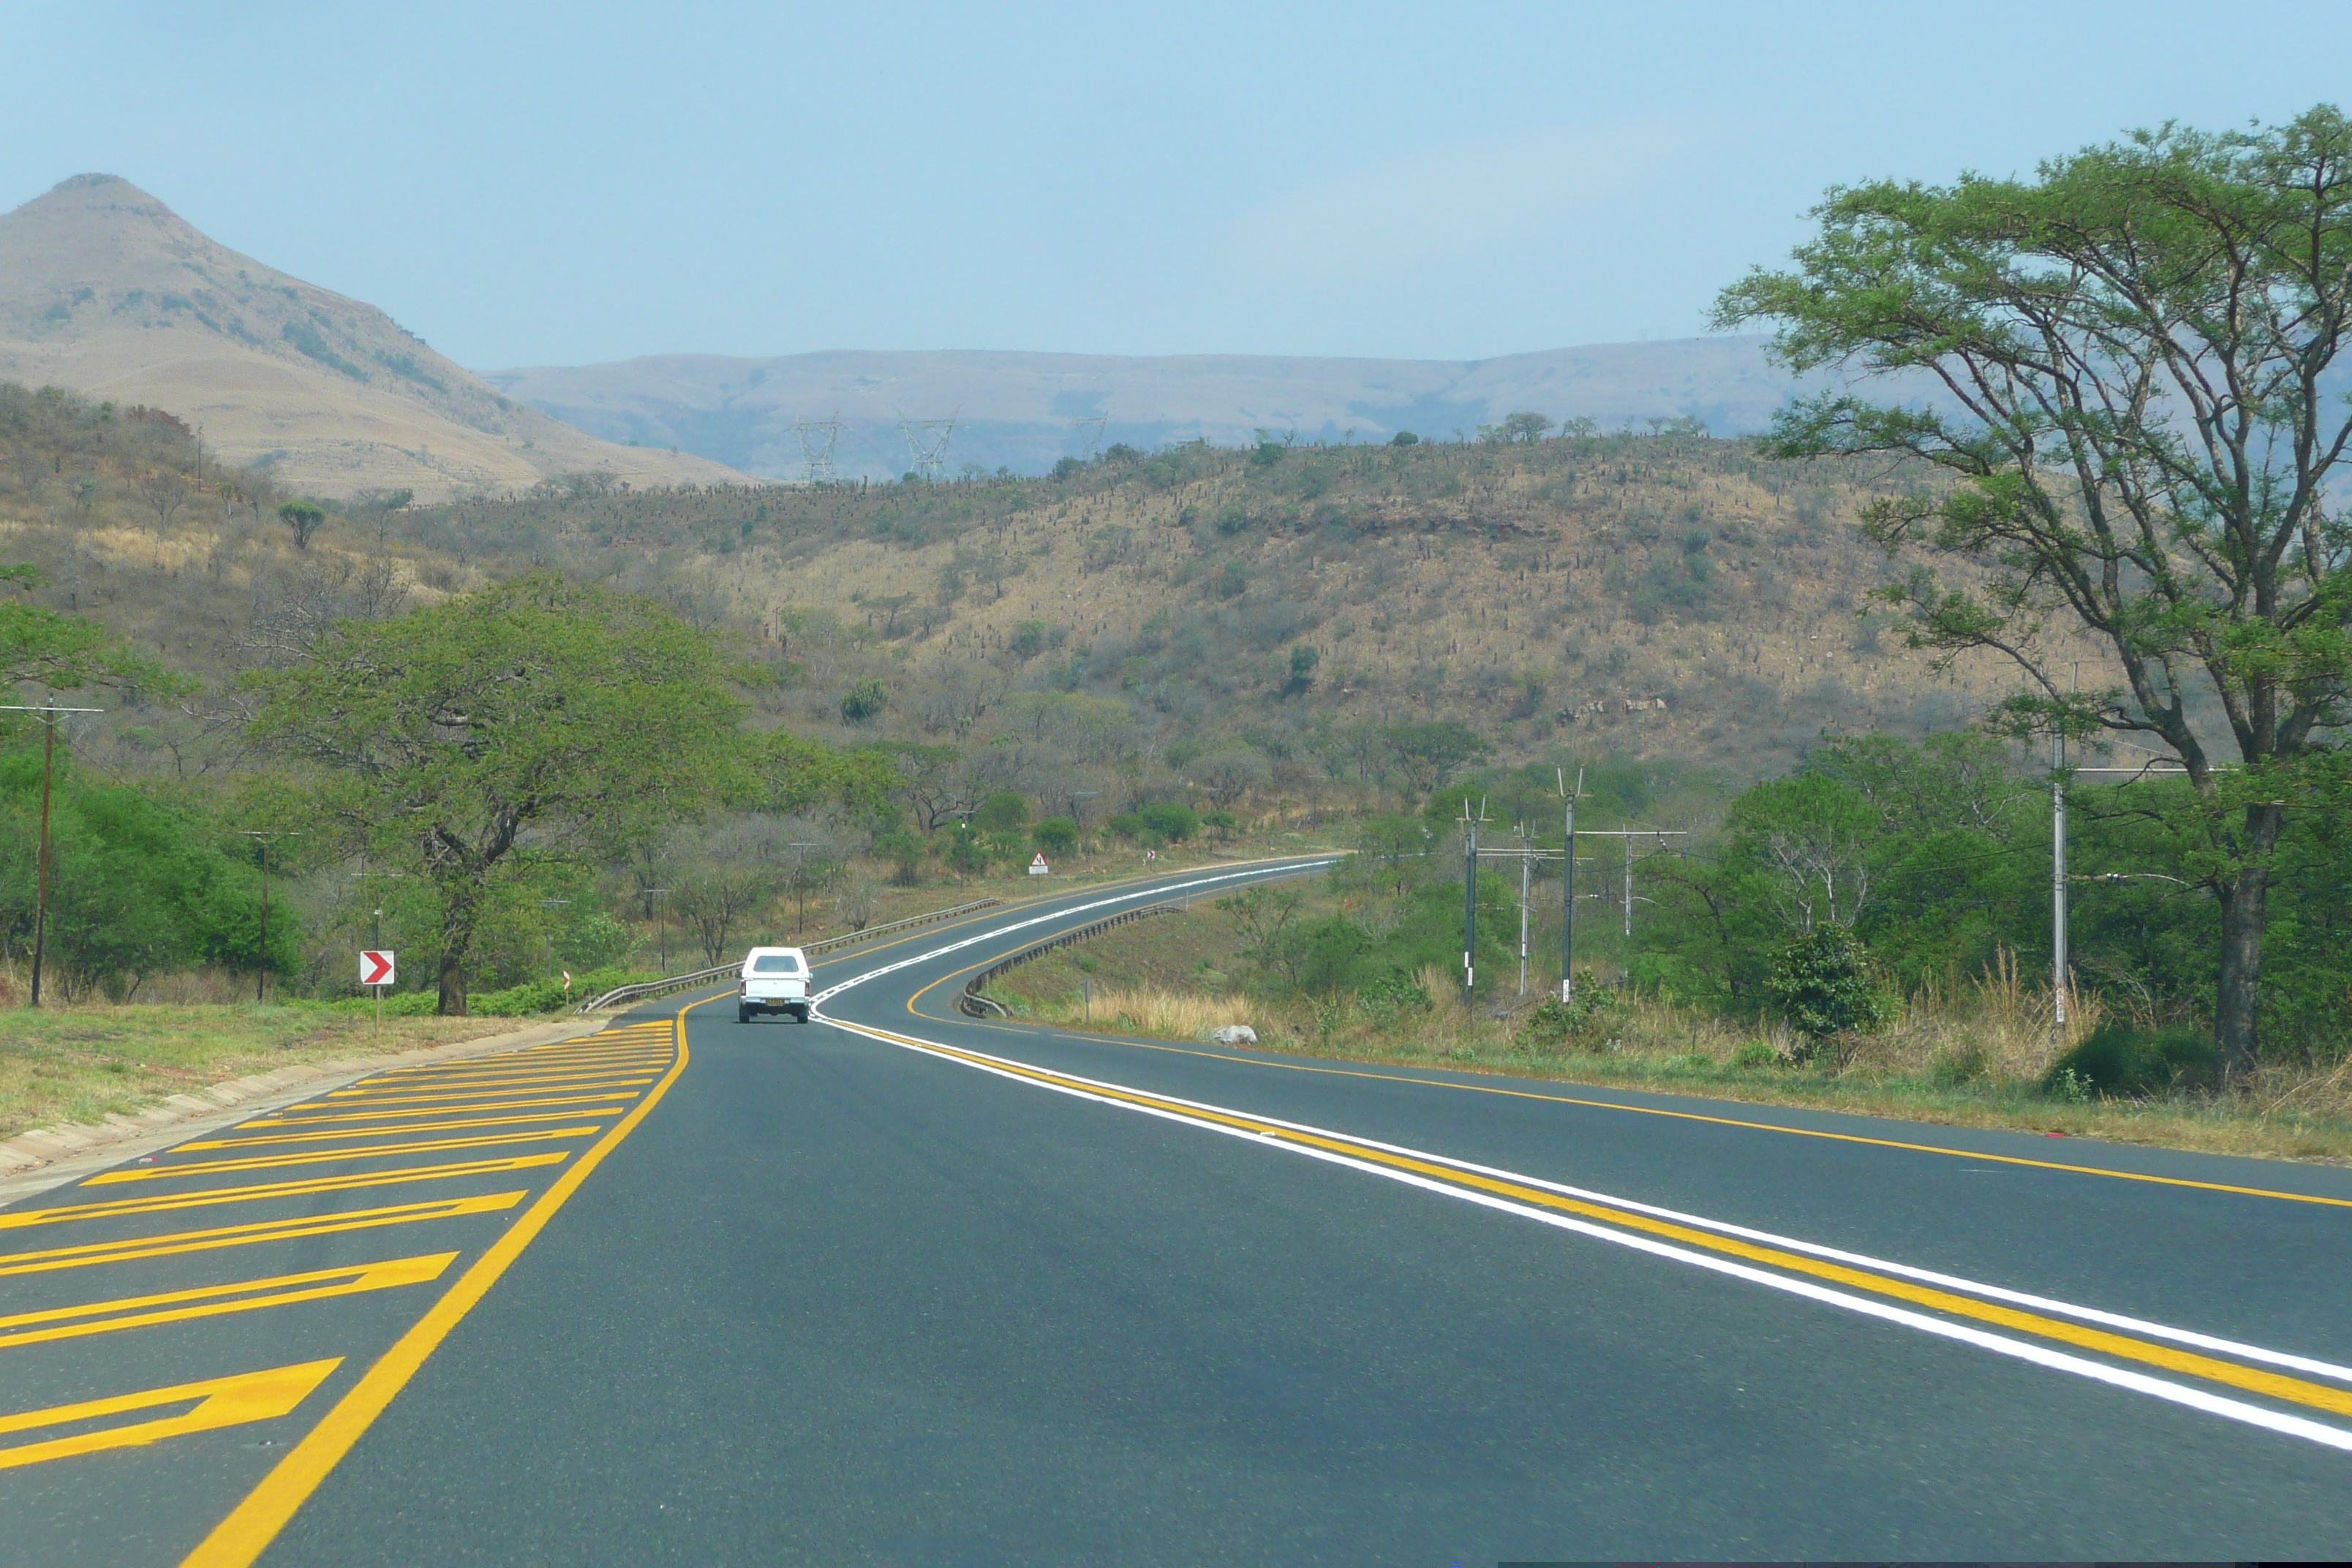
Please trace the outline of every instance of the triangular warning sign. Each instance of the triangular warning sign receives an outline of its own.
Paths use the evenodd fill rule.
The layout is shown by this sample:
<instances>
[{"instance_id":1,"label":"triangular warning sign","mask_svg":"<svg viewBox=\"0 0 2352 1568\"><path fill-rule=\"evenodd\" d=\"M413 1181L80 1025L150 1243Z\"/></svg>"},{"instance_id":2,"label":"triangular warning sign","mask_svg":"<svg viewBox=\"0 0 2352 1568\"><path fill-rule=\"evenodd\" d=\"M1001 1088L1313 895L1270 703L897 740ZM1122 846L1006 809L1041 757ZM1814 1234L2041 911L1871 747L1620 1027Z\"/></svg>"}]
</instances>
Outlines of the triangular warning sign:
<instances>
[{"instance_id":1,"label":"triangular warning sign","mask_svg":"<svg viewBox=\"0 0 2352 1568\"><path fill-rule=\"evenodd\" d=\"M1033 868L1045 868L1047 864L1045 857L1041 850L1033 857L1031 864Z\"/></svg>"}]
</instances>

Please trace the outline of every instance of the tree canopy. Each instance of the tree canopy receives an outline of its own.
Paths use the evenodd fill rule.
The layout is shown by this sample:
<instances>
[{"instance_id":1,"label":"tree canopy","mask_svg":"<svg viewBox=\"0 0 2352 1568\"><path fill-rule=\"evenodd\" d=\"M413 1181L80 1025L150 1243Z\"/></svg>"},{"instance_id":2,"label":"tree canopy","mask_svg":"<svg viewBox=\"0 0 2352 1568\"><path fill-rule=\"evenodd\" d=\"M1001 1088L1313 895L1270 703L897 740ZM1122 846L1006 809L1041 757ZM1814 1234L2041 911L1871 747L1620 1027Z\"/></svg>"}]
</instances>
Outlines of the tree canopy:
<instances>
[{"instance_id":1,"label":"tree canopy","mask_svg":"<svg viewBox=\"0 0 2352 1568\"><path fill-rule=\"evenodd\" d=\"M542 574L517 579L383 622L341 622L296 664L247 678L263 701L252 726L256 738L317 769L316 810L375 855L408 864L432 882L441 900L440 1007L445 1014L466 1011L466 956L493 884L531 857L586 849L607 854L749 786L735 736L741 708L730 688L731 672L712 638L653 603Z\"/></svg>"},{"instance_id":2,"label":"tree canopy","mask_svg":"<svg viewBox=\"0 0 2352 1568\"><path fill-rule=\"evenodd\" d=\"M2216 1026L2229 1070L2252 1064L2266 901L2286 813L2321 800L2352 704L2352 542L2339 499L2352 416L2335 367L2352 325L2352 121L2323 105L2282 126L2212 134L2172 126L2045 163L2032 181L1969 177L1948 188L1888 180L1830 191L1791 271L1758 271L1719 297L1717 325L1778 324L1777 355L1790 367L1929 377L1939 396L1897 405L1832 391L1781 415L1768 447L1780 457L1896 453L1945 476L1864 508L1864 528L1890 550L1914 545L1967 568L1957 584L1922 568L1888 591L1909 612L1912 644L1948 654L1988 649L2013 662L2027 682L2002 714L2018 730L2154 736L2184 766L2202 815L2184 826L2183 853L2221 907ZM2064 633L2087 633L2104 647L2121 679L2076 692Z\"/></svg>"}]
</instances>

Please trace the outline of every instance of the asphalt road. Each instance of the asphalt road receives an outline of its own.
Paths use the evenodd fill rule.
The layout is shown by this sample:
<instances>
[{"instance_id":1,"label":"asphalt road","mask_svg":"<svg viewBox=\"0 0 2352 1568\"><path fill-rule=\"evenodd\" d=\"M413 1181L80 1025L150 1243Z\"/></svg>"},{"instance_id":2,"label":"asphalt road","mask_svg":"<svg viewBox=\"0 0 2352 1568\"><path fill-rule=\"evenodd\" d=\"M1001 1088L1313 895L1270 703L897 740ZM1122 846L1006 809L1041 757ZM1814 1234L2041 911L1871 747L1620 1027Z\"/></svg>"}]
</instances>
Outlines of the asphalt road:
<instances>
[{"instance_id":1,"label":"asphalt road","mask_svg":"<svg viewBox=\"0 0 2352 1568\"><path fill-rule=\"evenodd\" d=\"M1265 868L1076 891L932 928L823 963L821 1023L737 1023L725 999L652 1009L584 1040L376 1079L0 1211L0 1562L33 1563L1454 1563L1554 1559L2222 1558L2342 1556L2352 1539L2352 1173L1072 1033L961 1017L950 1004L968 973L1049 935L1156 898L1213 896Z\"/></svg>"}]
</instances>

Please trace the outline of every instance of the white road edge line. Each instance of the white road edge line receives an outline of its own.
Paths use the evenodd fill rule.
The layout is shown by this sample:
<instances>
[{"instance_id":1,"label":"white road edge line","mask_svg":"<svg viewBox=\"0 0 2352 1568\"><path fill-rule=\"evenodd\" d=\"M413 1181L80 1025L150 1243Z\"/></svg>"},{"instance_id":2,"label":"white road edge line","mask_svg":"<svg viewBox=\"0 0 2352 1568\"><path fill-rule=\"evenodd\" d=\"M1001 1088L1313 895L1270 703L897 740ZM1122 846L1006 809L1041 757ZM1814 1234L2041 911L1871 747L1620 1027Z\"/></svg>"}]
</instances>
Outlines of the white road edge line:
<instances>
[{"instance_id":1,"label":"white road edge line","mask_svg":"<svg viewBox=\"0 0 2352 1568\"><path fill-rule=\"evenodd\" d=\"M1156 900L1190 889L1252 877L1263 877L1275 870L1305 869L1329 866L1344 856L1309 857L1296 862L1276 862L1171 884L1164 884L1058 910L990 930L855 975L823 990L811 998L812 1008L832 997L883 975L1026 929L1066 920L1070 916L1144 900Z\"/></svg>"},{"instance_id":2,"label":"white road edge line","mask_svg":"<svg viewBox=\"0 0 2352 1568\"><path fill-rule=\"evenodd\" d=\"M1076 1084L1149 1097L1192 1110L1240 1117L1292 1131L1351 1141L1381 1151L1529 1185L1917 1279L2257 1360L2352 1381L2350 1369L1896 1264L1372 1139L1048 1068L825 1016L837 1028L1026 1085L1273 1147L1731 1277L2036 1364L2351 1453L2350 1431L1837 1290L1379 1164L1071 1086ZM880 974L985 940L974 937L873 972L825 992L818 1001ZM1043 1083L1028 1074L1050 1070L1069 1083Z\"/></svg>"}]
</instances>

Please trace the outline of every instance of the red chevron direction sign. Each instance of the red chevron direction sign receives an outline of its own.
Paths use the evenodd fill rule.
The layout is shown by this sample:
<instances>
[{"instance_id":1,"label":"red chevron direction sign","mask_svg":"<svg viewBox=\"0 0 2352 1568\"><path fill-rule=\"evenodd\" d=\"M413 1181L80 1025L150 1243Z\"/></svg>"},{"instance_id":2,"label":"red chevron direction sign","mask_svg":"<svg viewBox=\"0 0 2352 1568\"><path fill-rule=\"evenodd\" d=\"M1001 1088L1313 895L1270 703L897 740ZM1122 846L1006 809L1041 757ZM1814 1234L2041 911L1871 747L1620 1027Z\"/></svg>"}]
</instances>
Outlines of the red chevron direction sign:
<instances>
[{"instance_id":1,"label":"red chevron direction sign","mask_svg":"<svg viewBox=\"0 0 2352 1568\"><path fill-rule=\"evenodd\" d=\"M395 974L394 952L389 951L362 951L360 955L359 971L359 983L363 985L376 985L394 984Z\"/></svg>"}]
</instances>

